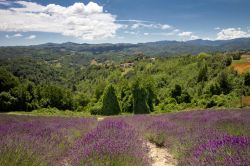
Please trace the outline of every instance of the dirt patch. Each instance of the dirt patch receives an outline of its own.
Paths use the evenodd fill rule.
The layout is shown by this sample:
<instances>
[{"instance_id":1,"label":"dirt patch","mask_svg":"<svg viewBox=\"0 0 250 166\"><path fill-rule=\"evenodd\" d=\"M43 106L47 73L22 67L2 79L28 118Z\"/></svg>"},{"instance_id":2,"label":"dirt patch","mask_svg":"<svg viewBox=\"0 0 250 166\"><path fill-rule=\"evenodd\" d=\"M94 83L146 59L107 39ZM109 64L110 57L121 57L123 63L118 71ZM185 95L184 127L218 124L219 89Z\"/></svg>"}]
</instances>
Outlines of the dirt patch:
<instances>
[{"instance_id":1,"label":"dirt patch","mask_svg":"<svg viewBox=\"0 0 250 166\"><path fill-rule=\"evenodd\" d=\"M250 106L250 96L242 96L242 102L243 106Z\"/></svg>"},{"instance_id":2,"label":"dirt patch","mask_svg":"<svg viewBox=\"0 0 250 166\"><path fill-rule=\"evenodd\" d=\"M245 72L250 71L250 62L244 62L242 63L232 64L231 66L237 71L240 73L244 73Z\"/></svg>"},{"instance_id":3,"label":"dirt patch","mask_svg":"<svg viewBox=\"0 0 250 166\"><path fill-rule=\"evenodd\" d=\"M105 117L99 117L98 116L97 121L101 121L105 119Z\"/></svg>"},{"instance_id":4,"label":"dirt patch","mask_svg":"<svg viewBox=\"0 0 250 166\"><path fill-rule=\"evenodd\" d=\"M153 160L152 162L152 166L175 166L177 165L177 161L174 158L168 151L166 148L160 148L153 144L149 142L147 142L147 146L149 147L149 157Z\"/></svg>"}]
</instances>

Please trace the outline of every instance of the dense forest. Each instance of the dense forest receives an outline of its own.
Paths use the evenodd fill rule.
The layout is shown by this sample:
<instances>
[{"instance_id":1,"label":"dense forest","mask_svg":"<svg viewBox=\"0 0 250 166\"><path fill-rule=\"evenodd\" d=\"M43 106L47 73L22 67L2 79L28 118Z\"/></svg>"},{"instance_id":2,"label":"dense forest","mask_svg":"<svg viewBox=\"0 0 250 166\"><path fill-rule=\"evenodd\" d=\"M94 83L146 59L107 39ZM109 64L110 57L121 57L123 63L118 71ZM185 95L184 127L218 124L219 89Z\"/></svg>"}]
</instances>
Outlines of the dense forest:
<instances>
[{"instance_id":1,"label":"dense forest","mask_svg":"<svg viewBox=\"0 0 250 166\"><path fill-rule=\"evenodd\" d=\"M247 51L216 52L214 53L201 53L193 55L183 55L167 57L163 56L154 57L145 55L141 53L126 55L117 53L98 53L97 57L87 53L47 49L31 50L17 47L16 49L0 48L0 67L0 107L2 112L11 111L30 111L42 108L56 108L60 110L70 110L80 112L89 112L92 114L100 114L107 115L123 113L137 113L164 112L196 108L229 107L241 107L240 95L250 95L250 73L240 74L229 65L235 60L239 60L241 55Z\"/></svg>"}]
</instances>

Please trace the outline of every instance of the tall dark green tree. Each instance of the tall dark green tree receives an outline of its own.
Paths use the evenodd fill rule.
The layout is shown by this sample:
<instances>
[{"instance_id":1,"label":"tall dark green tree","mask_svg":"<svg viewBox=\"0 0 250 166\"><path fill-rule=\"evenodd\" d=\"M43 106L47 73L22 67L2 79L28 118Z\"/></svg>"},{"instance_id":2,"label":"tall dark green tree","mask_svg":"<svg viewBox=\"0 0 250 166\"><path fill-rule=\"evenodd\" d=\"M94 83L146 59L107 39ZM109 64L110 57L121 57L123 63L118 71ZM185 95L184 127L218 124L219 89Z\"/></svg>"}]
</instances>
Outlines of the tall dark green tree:
<instances>
[{"instance_id":1,"label":"tall dark green tree","mask_svg":"<svg viewBox=\"0 0 250 166\"><path fill-rule=\"evenodd\" d=\"M101 114L104 115L116 115L120 113L121 112L119 104L117 98L114 87L111 85L110 85L106 87L103 94L103 102Z\"/></svg>"},{"instance_id":2,"label":"tall dark green tree","mask_svg":"<svg viewBox=\"0 0 250 166\"><path fill-rule=\"evenodd\" d=\"M143 86L146 90L147 95L147 99L146 101L149 107L151 113L152 112L154 111L154 105L156 102L157 97L155 93L155 87L153 81L153 79L151 78L147 78L149 79L144 80Z\"/></svg>"},{"instance_id":3,"label":"tall dark green tree","mask_svg":"<svg viewBox=\"0 0 250 166\"><path fill-rule=\"evenodd\" d=\"M141 114L150 113L150 109L147 102L147 98L148 96L147 91L144 87L140 85L139 81L137 81L133 84L132 88L133 98L133 110L134 114Z\"/></svg>"},{"instance_id":4,"label":"tall dark green tree","mask_svg":"<svg viewBox=\"0 0 250 166\"><path fill-rule=\"evenodd\" d=\"M231 88L230 82L228 78L228 73L226 71L222 71L218 76L218 82L221 90L224 94L228 94L230 92Z\"/></svg>"},{"instance_id":5,"label":"tall dark green tree","mask_svg":"<svg viewBox=\"0 0 250 166\"><path fill-rule=\"evenodd\" d=\"M171 97L177 99L177 97L181 96L182 92L182 89L180 85L176 84L174 88L171 92Z\"/></svg>"},{"instance_id":6,"label":"tall dark green tree","mask_svg":"<svg viewBox=\"0 0 250 166\"><path fill-rule=\"evenodd\" d=\"M204 64L201 68L198 74L197 82L198 81L199 82L203 82L208 80L208 68L206 64Z\"/></svg>"},{"instance_id":7,"label":"tall dark green tree","mask_svg":"<svg viewBox=\"0 0 250 166\"><path fill-rule=\"evenodd\" d=\"M248 72L244 74L244 85L246 86L250 86L250 73Z\"/></svg>"}]
</instances>

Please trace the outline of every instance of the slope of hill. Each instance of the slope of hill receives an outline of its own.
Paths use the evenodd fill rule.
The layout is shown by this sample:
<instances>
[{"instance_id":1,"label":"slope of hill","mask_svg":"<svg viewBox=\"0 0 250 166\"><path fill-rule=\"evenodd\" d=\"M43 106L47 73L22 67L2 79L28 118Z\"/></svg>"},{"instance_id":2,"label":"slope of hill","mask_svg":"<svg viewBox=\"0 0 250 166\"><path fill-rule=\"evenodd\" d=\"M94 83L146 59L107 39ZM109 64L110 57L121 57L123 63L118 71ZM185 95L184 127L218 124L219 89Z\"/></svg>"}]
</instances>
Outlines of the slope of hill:
<instances>
[{"instance_id":1,"label":"slope of hill","mask_svg":"<svg viewBox=\"0 0 250 166\"><path fill-rule=\"evenodd\" d=\"M163 41L143 43L134 44L124 43L112 44L108 43L100 44L87 44L85 43L81 44L69 42L65 43L58 44L54 43L47 43L39 45L23 46L0 47L0 58L21 57L25 56L38 58L41 57L54 58L59 56L61 57L65 55L78 55L85 56L87 60L95 58L105 60L116 60L127 59L127 55L128 56L139 54L143 54L149 56L171 56L187 54L197 54L201 52L219 52L239 50L246 50L250 49L250 38L238 38L240 39L226 40L219 40L215 41L205 40L197 39L199 40L181 41Z\"/></svg>"}]
</instances>

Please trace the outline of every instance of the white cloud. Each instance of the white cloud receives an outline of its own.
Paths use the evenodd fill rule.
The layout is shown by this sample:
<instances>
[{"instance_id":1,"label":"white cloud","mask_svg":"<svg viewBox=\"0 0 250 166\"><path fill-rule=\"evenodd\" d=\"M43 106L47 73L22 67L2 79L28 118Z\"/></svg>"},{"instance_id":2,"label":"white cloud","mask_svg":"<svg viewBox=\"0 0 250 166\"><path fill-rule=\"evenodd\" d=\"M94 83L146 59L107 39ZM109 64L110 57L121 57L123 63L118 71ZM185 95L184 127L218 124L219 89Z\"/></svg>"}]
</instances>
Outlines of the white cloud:
<instances>
[{"instance_id":1,"label":"white cloud","mask_svg":"<svg viewBox=\"0 0 250 166\"><path fill-rule=\"evenodd\" d=\"M130 31L124 31L125 34L136 35L138 34L138 32Z\"/></svg>"},{"instance_id":2,"label":"white cloud","mask_svg":"<svg viewBox=\"0 0 250 166\"><path fill-rule=\"evenodd\" d=\"M18 34L14 34L13 37L20 37L24 36L20 33L16 33Z\"/></svg>"},{"instance_id":3,"label":"white cloud","mask_svg":"<svg viewBox=\"0 0 250 166\"><path fill-rule=\"evenodd\" d=\"M172 32L176 33L180 31L179 29L172 30L174 31Z\"/></svg>"},{"instance_id":4,"label":"white cloud","mask_svg":"<svg viewBox=\"0 0 250 166\"><path fill-rule=\"evenodd\" d=\"M177 35L183 37L188 37L192 35L192 32L182 32Z\"/></svg>"},{"instance_id":5,"label":"white cloud","mask_svg":"<svg viewBox=\"0 0 250 166\"><path fill-rule=\"evenodd\" d=\"M167 30L165 29L170 29L173 27L167 24L162 24L148 23L137 22L131 26L131 29L145 28L158 29Z\"/></svg>"},{"instance_id":6,"label":"white cloud","mask_svg":"<svg viewBox=\"0 0 250 166\"><path fill-rule=\"evenodd\" d=\"M36 35L31 35L26 38L27 39L31 40L36 38Z\"/></svg>"},{"instance_id":7,"label":"white cloud","mask_svg":"<svg viewBox=\"0 0 250 166\"><path fill-rule=\"evenodd\" d=\"M116 22L128 22L141 23L155 23L151 21L141 20L136 20L130 19L128 20L116 20Z\"/></svg>"},{"instance_id":8,"label":"white cloud","mask_svg":"<svg viewBox=\"0 0 250 166\"><path fill-rule=\"evenodd\" d=\"M156 25L154 24L148 24L140 23L136 23L132 25L131 28L132 29L145 28L156 28Z\"/></svg>"},{"instance_id":9,"label":"white cloud","mask_svg":"<svg viewBox=\"0 0 250 166\"><path fill-rule=\"evenodd\" d=\"M112 14L103 12L103 7L93 2L89 2L88 4L79 3L75 3L71 6L65 7L59 5L51 4L44 6L33 2L21 1L14 1L19 4L24 6L20 8L13 7L8 9L0 9L0 15L3 17L0 17L0 31L15 32L29 32L33 31L59 33L66 36L71 36L83 39L91 40L96 39L100 39L107 38L115 36L116 32L122 25L115 23L116 17Z\"/></svg>"},{"instance_id":10,"label":"white cloud","mask_svg":"<svg viewBox=\"0 0 250 166\"><path fill-rule=\"evenodd\" d=\"M193 35L191 36L191 40L195 40L201 38L199 36Z\"/></svg>"},{"instance_id":11,"label":"white cloud","mask_svg":"<svg viewBox=\"0 0 250 166\"><path fill-rule=\"evenodd\" d=\"M148 36L150 34L148 33L144 33L145 36Z\"/></svg>"},{"instance_id":12,"label":"white cloud","mask_svg":"<svg viewBox=\"0 0 250 166\"><path fill-rule=\"evenodd\" d=\"M250 33L245 31L241 30L241 28L226 28L228 29L223 29L218 33L217 34L217 39L220 40L226 40L238 38L250 37Z\"/></svg>"},{"instance_id":13,"label":"white cloud","mask_svg":"<svg viewBox=\"0 0 250 166\"><path fill-rule=\"evenodd\" d=\"M220 27L216 27L216 28L213 29L215 30L220 30L221 28Z\"/></svg>"},{"instance_id":14,"label":"white cloud","mask_svg":"<svg viewBox=\"0 0 250 166\"><path fill-rule=\"evenodd\" d=\"M13 35L6 34L5 37L6 38L8 39L13 38L21 37L24 36L20 33L17 33Z\"/></svg>"},{"instance_id":15,"label":"white cloud","mask_svg":"<svg viewBox=\"0 0 250 166\"><path fill-rule=\"evenodd\" d=\"M162 25L161 24L161 29L165 30L166 29L170 29L172 27L170 25L166 24Z\"/></svg>"}]
</instances>

